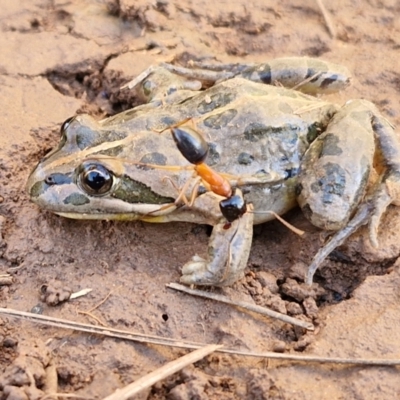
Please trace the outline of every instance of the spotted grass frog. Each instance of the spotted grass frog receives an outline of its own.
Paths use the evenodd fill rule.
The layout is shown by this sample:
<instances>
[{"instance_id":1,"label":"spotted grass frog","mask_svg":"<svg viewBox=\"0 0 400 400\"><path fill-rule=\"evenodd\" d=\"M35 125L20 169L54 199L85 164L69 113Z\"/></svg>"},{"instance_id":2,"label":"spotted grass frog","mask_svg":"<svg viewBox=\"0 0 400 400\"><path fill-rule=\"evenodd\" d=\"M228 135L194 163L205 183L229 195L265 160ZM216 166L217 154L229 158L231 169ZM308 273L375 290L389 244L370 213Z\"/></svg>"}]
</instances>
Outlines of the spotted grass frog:
<instances>
[{"instance_id":1,"label":"spotted grass frog","mask_svg":"<svg viewBox=\"0 0 400 400\"><path fill-rule=\"evenodd\" d=\"M350 82L349 74L344 67L309 58L284 58L261 64L197 64L187 68L166 64L151 67L126 86L141 93L147 103L98 122L88 115L77 115L62 124L60 144L41 160L28 179L27 190L32 201L44 209L68 218L91 219L141 220L151 222L183 221L214 225L205 258L196 256L183 267L181 281L187 284L224 286L232 284L242 276L248 260L252 239L252 226L272 219L274 212L280 216L298 204L308 219L319 228L336 232L314 258L305 279L310 284L315 271L329 253L359 227L369 221L371 242L377 246L377 232L381 216L389 204L400 205L400 143L392 127L371 102L353 99L341 107L309 95L340 90ZM207 143L209 150L205 163L228 180L233 189L242 194L249 208L244 215L228 224L219 207L221 196L213 191L202 180L196 186L189 184L196 179L193 167L179 152L169 128L184 121L200 133Z\"/></svg>"}]
</instances>

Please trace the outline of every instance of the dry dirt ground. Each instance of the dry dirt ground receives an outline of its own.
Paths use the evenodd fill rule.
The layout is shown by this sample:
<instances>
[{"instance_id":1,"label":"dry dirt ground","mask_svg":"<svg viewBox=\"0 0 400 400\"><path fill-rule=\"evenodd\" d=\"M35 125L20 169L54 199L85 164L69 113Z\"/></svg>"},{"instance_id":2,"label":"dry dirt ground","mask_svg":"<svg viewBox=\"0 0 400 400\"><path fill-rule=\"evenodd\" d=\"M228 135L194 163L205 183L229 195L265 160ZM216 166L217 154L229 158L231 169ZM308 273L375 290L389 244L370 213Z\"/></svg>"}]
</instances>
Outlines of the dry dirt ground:
<instances>
[{"instance_id":1,"label":"dry dirt ground","mask_svg":"<svg viewBox=\"0 0 400 400\"><path fill-rule=\"evenodd\" d=\"M24 189L27 176L38 160L58 142L60 123L77 112L87 112L100 118L138 104L135 96L117 89L150 65L162 61L209 57L225 62L264 61L281 56L314 56L346 65L353 73L353 85L331 99L341 104L351 98L366 98L374 102L394 125L400 126L400 4L398 0L337 0L328 7L337 36L332 39L315 0L244 0L212 2L201 0L126 1L122 0L56 0L14 1L2 0L0 10L0 121L0 274L11 274L12 280L0 288L0 306L93 324L103 322L106 326L166 337L205 343L219 343L245 351L272 351L338 357L400 358L400 264L396 261L400 253L400 209L391 206L380 229L381 249L372 249L363 229L330 256L316 277L320 290L310 293L302 289L300 272L322 244L322 235L303 218L299 210L293 210L286 219L309 233L302 240L276 222L257 227L246 277L231 288L211 290L313 321L317 329L312 333L223 304L175 292L165 287L166 283L179 281L180 269L192 253L205 251L210 228L181 223L157 226L138 222L72 221L41 211L29 201ZM40 399L57 370L58 391L98 399L185 353L182 349L142 344L65 330L0 316L0 399ZM399 367L337 365L275 361L216 353L145 391L139 399L391 399L400 397ZM54 306L50 305L69 288L74 292L86 287L94 290L86 296ZM98 320L79 312L91 310L111 292L105 302L91 312Z\"/></svg>"}]
</instances>

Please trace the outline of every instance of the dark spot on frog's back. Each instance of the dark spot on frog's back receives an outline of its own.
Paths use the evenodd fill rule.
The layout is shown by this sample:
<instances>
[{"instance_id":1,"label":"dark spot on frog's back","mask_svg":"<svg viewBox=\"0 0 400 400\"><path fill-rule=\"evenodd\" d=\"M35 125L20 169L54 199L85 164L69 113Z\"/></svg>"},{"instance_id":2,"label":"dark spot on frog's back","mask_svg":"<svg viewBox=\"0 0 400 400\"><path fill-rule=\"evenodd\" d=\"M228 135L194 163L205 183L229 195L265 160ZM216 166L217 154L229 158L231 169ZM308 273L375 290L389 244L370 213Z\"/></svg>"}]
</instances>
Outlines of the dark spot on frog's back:
<instances>
[{"instance_id":1,"label":"dark spot on frog's back","mask_svg":"<svg viewBox=\"0 0 400 400\"><path fill-rule=\"evenodd\" d=\"M63 203L66 204L75 205L73 206L78 206L90 203L90 202L89 198L84 195L80 193L72 193L64 199Z\"/></svg>"},{"instance_id":2,"label":"dark spot on frog's back","mask_svg":"<svg viewBox=\"0 0 400 400\"><path fill-rule=\"evenodd\" d=\"M245 152L243 152L238 155L238 163L242 165L249 165L254 161L254 157L250 154Z\"/></svg>"},{"instance_id":3,"label":"dark spot on frog's back","mask_svg":"<svg viewBox=\"0 0 400 400\"><path fill-rule=\"evenodd\" d=\"M282 142L293 145L295 145L298 139L297 130L298 132L298 126L288 123L283 125L277 126L268 126L260 123L254 122L247 125L244 131L244 135L245 139L251 142L256 142L267 136L274 134L279 134Z\"/></svg>"},{"instance_id":4,"label":"dark spot on frog's back","mask_svg":"<svg viewBox=\"0 0 400 400\"><path fill-rule=\"evenodd\" d=\"M166 127L171 127L177 124L179 124L180 121L177 121L176 119L169 116L163 116L160 120L162 125Z\"/></svg>"},{"instance_id":5,"label":"dark spot on frog's back","mask_svg":"<svg viewBox=\"0 0 400 400\"><path fill-rule=\"evenodd\" d=\"M326 134L324 138L322 139L323 141L323 145L322 150L319 157L326 156L334 156L342 154L342 150L338 145L339 141L338 137L333 134Z\"/></svg>"},{"instance_id":6,"label":"dark spot on frog's back","mask_svg":"<svg viewBox=\"0 0 400 400\"><path fill-rule=\"evenodd\" d=\"M214 143L208 143L209 149L208 154L206 159L206 163L210 166L212 166L219 163L221 157L216 144Z\"/></svg>"},{"instance_id":7,"label":"dark spot on frog's back","mask_svg":"<svg viewBox=\"0 0 400 400\"><path fill-rule=\"evenodd\" d=\"M197 110L200 114L203 114L208 113L216 109L224 106L230 103L235 97L233 93L219 93L212 95L207 99L205 99L198 105Z\"/></svg>"},{"instance_id":8,"label":"dark spot on frog's back","mask_svg":"<svg viewBox=\"0 0 400 400\"><path fill-rule=\"evenodd\" d=\"M203 122L206 127L213 129L220 129L226 126L237 114L238 113L236 109L230 109L221 113L213 115L205 119Z\"/></svg>"},{"instance_id":9,"label":"dark spot on frog's back","mask_svg":"<svg viewBox=\"0 0 400 400\"><path fill-rule=\"evenodd\" d=\"M256 123L250 123L250 124L246 126L244 133L245 139L251 142L256 142L261 138L266 135L270 132L270 128L263 124L255 122Z\"/></svg>"},{"instance_id":10,"label":"dark spot on frog's back","mask_svg":"<svg viewBox=\"0 0 400 400\"><path fill-rule=\"evenodd\" d=\"M323 166L324 172L323 176L309 186L314 193L318 193L322 191L322 199L323 203L327 204L331 204L334 200L335 196L341 197L344 193L346 182L346 178L344 169L340 165L332 163L328 163Z\"/></svg>"}]
</instances>

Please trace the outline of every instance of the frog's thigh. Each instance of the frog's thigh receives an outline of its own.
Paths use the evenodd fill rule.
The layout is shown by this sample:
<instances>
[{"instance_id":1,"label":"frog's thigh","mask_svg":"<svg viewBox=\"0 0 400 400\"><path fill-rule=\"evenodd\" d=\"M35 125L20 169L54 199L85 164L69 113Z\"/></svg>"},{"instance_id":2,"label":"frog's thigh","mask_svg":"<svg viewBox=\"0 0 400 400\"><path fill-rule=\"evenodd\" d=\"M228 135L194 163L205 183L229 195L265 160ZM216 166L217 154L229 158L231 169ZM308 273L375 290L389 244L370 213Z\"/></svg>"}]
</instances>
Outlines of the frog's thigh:
<instances>
[{"instance_id":1,"label":"frog's thigh","mask_svg":"<svg viewBox=\"0 0 400 400\"><path fill-rule=\"evenodd\" d=\"M337 230L345 226L351 216L364 195L373 164L375 146L373 129L371 123L372 112L362 101L354 101L348 103L335 114L324 133L311 144L302 161L297 190L298 202L305 215L315 226L329 230Z\"/></svg>"},{"instance_id":2,"label":"frog's thigh","mask_svg":"<svg viewBox=\"0 0 400 400\"><path fill-rule=\"evenodd\" d=\"M226 221L222 221L214 226L209 242L206 260L196 256L189 262L183 266L182 272L181 282L187 284L223 286L227 286L232 284L239 279L243 277L243 272L246 267L251 246L253 230L253 224L254 214L251 212L246 212L242 217L234 221L228 227Z\"/></svg>"}]
</instances>

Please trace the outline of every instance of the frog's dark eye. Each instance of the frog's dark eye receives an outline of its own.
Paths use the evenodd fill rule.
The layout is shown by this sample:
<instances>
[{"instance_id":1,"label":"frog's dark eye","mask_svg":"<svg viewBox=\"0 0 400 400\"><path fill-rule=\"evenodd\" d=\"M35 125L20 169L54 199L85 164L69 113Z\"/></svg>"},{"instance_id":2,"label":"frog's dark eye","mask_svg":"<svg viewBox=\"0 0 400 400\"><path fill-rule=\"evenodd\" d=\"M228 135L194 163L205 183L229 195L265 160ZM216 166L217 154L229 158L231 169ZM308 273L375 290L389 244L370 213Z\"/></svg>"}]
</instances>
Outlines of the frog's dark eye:
<instances>
[{"instance_id":1,"label":"frog's dark eye","mask_svg":"<svg viewBox=\"0 0 400 400\"><path fill-rule=\"evenodd\" d=\"M81 188L87 193L91 195L103 195L110 191L112 187L113 183L113 176L105 167L100 164L94 163L89 163L81 165L78 177L78 183Z\"/></svg>"},{"instance_id":2,"label":"frog's dark eye","mask_svg":"<svg viewBox=\"0 0 400 400\"><path fill-rule=\"evenodd\" d=\"M63 134L66 130L75 117L71 117L66 120L65 120L61 126L60 133Z\"/></svg>"},{"instance_id":3,"label":"frog's dark eye","mask_svg":"<svg viewBox=\"0 0 400 400\"><path fill-rule=\"evenodd\" d=\"M142 84L142 86L143 92L145 96L150 96L154 91L156 87L155 83L150 80L145 80Z\"/></svg>"}]
</instances>

